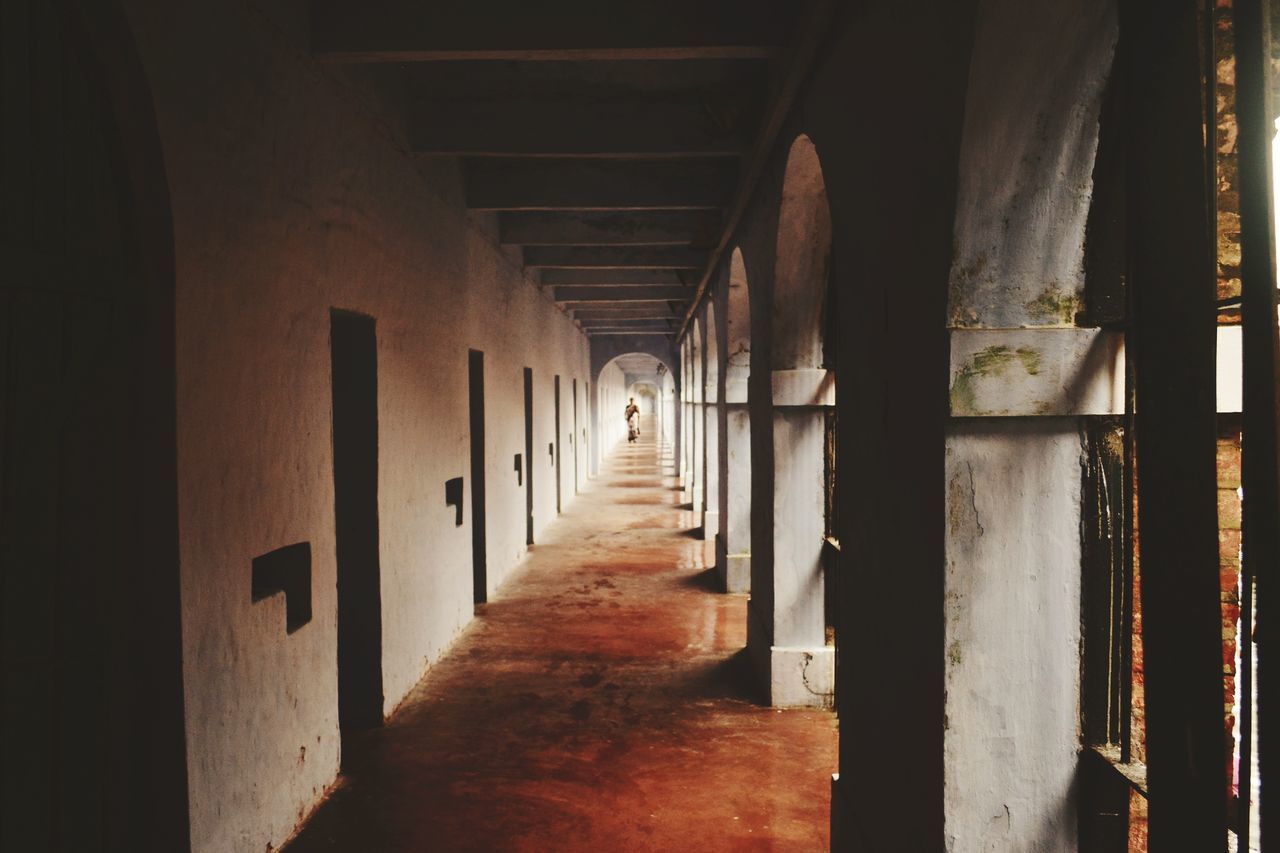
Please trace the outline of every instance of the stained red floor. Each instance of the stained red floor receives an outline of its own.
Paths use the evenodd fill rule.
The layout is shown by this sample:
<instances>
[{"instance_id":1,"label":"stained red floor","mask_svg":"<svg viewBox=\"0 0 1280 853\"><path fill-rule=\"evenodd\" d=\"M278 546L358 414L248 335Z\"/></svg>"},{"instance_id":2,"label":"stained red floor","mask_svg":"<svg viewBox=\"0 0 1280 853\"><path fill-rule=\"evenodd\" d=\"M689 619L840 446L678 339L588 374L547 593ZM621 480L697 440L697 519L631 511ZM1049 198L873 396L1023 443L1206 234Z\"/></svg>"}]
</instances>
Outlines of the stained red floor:
<instances>
[{"instance_id":1,"label":"stained red floor","mask_svg":"<svg viewBox=\"0 0 1280 853\"><path fill-rule=\"evenodd\" d=\"M679 509L674 479L662 476L651 434L636 445L624 445L539 544L443 660L433 667L390 722L350 747L344 779L287 849L288 853L319 851L815 851L827 849L830 775L836 766L836 721L827 711L775 711L753 702L744 664L746 598L712 591L709 545L689 535L693 514Z\"/></svg>"}]
</instances>

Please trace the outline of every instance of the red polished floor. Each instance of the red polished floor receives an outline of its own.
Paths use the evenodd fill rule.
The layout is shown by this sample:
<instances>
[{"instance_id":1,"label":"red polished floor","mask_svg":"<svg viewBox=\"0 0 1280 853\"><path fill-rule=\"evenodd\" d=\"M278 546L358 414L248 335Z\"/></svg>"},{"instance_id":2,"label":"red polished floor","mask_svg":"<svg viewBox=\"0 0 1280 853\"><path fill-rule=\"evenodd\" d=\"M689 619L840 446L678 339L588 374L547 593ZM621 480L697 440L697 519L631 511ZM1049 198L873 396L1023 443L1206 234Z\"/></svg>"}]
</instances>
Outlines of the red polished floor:
<instances>
[{"instance_id":1,"label":"red polished floor","mask_svg":"<svg viewBox=\"0 0 1280 853\"><path fill-rule=\"evenodd\" d=\"M387 725L351 745L344 778L287 849L288 853L323 851L820 851L828 847L830 775L836 767L836 724L830 712L773 710L754 703L743 659L746 598L712 591L710 546L691 536L692 514L679 508L674 479L662 476L650 429L637 445L623 445L572 504L444 658L434 666Z\"/></svg>"}]
</instances>

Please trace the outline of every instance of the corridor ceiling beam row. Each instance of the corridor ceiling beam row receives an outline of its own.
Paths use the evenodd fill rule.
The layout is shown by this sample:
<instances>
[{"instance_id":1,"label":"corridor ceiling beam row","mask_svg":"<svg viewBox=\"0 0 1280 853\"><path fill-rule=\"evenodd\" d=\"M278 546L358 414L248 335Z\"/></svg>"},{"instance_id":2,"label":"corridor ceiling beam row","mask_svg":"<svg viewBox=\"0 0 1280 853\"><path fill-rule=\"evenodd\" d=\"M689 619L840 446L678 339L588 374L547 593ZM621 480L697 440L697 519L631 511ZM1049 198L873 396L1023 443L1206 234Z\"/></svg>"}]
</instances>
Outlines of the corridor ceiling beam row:
<instances>
[{"instance_id":1,"label":"corridor ceiling beam row","mask_svg":"<svg viewBox=\"0 0 1280 853\"><path fill-rule=\"evenodd\" d=\"M392 102L402 105L405 145L418 156L458 157L469 209L495 213L500 244L520 248L524 265L588 334L601 333L600 311L609 312L609 332L658 319L674 333L700 293L744 196L743 177L758 172L762 135L777 123L779 89L801 27L813 24L808 2L765 0L643 0L617 5L588 0L476 0L463 4L433 4L412 0L309 0L313 55L322 62L369 64L367 74Z\"/></svg>"},{"instance_id":2,"label":"corridor ceiling beam row","mask_svg":"<svg viewBox=\"0 0 1280 853\"><path fill-rule=\"evenodd\" d=\"M579 211L718 210L727 206L738 178L739 167L735 158L627 160L600 159L474 158L465 163L467 205L472 209L492 211L536 211L575 210Z\"/></svg>"},{"instance_id":3,"label":"corridor ceiling beam row","mask_svg":"<svg viewBox=\"0 0 1280 853\"><path fill-rule=\"evenodd\" d=\"M425 3L420 0L315 0L311 5L314 52L321 57L342 62L415 62L473 60L518 60L522 61L643 59L659 61L736 58L765 59L778 53L780 35L786 32L791 4L756 0L637 0L625 3L602 3L591 0L557 0L547 3L476 0L465 3Z\"/></svg>"},{"instance_id":4,"label":"corridor ceiling beam row","mask_svg":"<svg viewBox=\"0 0 1280 853\"><path fill-rule=\"evenodd\" d=\"M637 98L605 101L585 98L565 98L554 100L528 100L443 101L419 104L411 121L410 146L416 152L442 156L505 157L668 158L742 155L750 141L733 117L716 116L695 98L654 102Z\"/></svg>"},{"instance_id":5,"label":"corridor ceiling beam row","mask_svg":"<svg viewBox=\"0 0 1280 853\"><path fill-rule=\"evenodd\" d=\"M692 287L696 284L700 270L658 269L570 269L548 268L542 271L542 283L544 287L556 287L571 286L605 288L639 286L653 286Z\"/></svg>"},{"instance_id":6,"label":"corridor ceiling beam row","mask_svg":"<svg viewBox=\"0 0 1280 853\"><path fill-rule=\"evenodd\" d=\"M568 303L595 303L654 301L671 301L684 302L692 293L692 288L654 286L656 287L614 287L602 288L580 287L554 287L554 297L557 302Z\"/></svg>"},{"instance_id":7,"label":"corridor ceiling beam row","mask_svg":"<svg viewBox=\"0 0 1280 853\"><path fill-rule=\"evenodd\" d=\"M708 246L714 242L720 226L720 212L707 211L618 212L506 212L499 214L500 243L531 246L544 245L563 245Z\"/></svg>"},{"instance_id":8,"label":"corridor ceiling beam row","mask_svg":"<svg viewBox=\"0 0 1280 853\"><path fill-rule=\"evenodd\" d=\"M524 265L529 268L552 268L590 270L594 269L613 270L674 270L699 271L705 267L710 254L707 250L679 247L646 247L642 248L607 246L532 246L524 248Z\"/></svg>"}]
</instances>

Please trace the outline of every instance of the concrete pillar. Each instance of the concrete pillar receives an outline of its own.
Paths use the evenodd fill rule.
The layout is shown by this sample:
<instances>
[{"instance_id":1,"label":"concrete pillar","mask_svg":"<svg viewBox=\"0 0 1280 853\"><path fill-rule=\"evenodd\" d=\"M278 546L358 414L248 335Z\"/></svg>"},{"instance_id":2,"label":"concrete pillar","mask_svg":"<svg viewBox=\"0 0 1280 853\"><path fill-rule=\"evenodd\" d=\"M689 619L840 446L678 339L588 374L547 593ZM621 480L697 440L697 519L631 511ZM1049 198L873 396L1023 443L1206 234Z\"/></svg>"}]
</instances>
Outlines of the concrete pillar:
<instances>
[{"instance_id":1,"label":"concrete pillar","mask_svg":"<svg viewBox=\"0 0 1280 853\"><path fill-rule=\"evenodd\" d=\"M682 496L687 501L692 490L692 470L694 470L694 409L691 395L694 391L692 357L689 346L689 338L685 338L680 350L680 483L684 489Z\"/></svg>"},{"instance_id":2,"label":"concrete pillar","mask_svg":"<svg viewBox=\"0 0 1280 853\"><path fill-rule=\"evenodd\" d=\"M599 393L599 376L597 373L587 386L588 392L588 417L591 433L589 444L589 477L595 477L599 475L600 463L602 456Z\"/></svg>"},{"instance_id":3,"label":"concrete pillar","mask_svg":"<svg viewBox=\"0 0 1280 853\"><path fill-rule=\"evenodd\" d=\"M721 356L719 352L714 301L707 304L704 327L705 331L702 365L702 389L704 404L702 421L704 430L703 481L703 508L701 528L703 539L715 540L720 530L719 471L720 465L719 442L719 367Z\"/></svg>"},{"instance_id":4,"label":"concrete pillar","mask_svg":"<svg viewBox=\"0 0 1280 853\"><path fill-rule=\"evenodd\" d=\"M691 378L692 416L692 486L690 498L695 521L700 521L704 503L706 445L705 440L705 403L704 394L705 350L701 336L705 324L695 319L692 327L691 342Z\"/></svg>"},{"instance_id":5,"label":"concrete pillar","mask_svg":"<svg viewBox=\"0 0 1280 853\"><path fill-rule=\"evenodd\" d=\"M826 645L824 601L825 586L822 562L825 530L824 493L825 413L835 402L834 374L819 368L772 371L773 486L772 505L772 555L752 562L752 596L749 614L748 647L759 676L769 689L771 704L778 707L830 707L834 692L834 647Z\"/></svg>"},{"instance_id":6,"label":"concrete pillar","mask_svg":"<svg viewBox=\"0 0 1280 853\"><path fill-rule=\"evenodd\" d=\"M714 401L708 401L704 406L703 418L705 438L704 449L704 508L702 514L703 539L715 539L720 529L719 494L719 452L718 407Z\"/></svg>"},{"instance_id":7,"label":"concrete pillar","mask_svg":"<svg viewBox=\"0 0 1280 853\"><path fill-rule=\"evenodd\" d=\"M721 510L721 537L717 557L717 569L725 591L732 593L747 593L751 586L751 468L750 417L747 405L747 387L745 371L739 376L730 363L724 394L725 427L719 451L725 484L719 489L725 500Z\"/></svg>"},{"instance_id":8,"label":"concrete pillar","mask_svg":"<svg viewBox=\"0 0 1280 853\"><path fill-rule=\"evenodd\" d=\"M666 393L666 419L668 434L668 442L670 457L670 475L677 478L677 483L680 475L680 448L683 426L679 421L679 403L677 398L679 393L678 374L669 372L666 378L668 386Z\"/></svg>"}]
</instances>

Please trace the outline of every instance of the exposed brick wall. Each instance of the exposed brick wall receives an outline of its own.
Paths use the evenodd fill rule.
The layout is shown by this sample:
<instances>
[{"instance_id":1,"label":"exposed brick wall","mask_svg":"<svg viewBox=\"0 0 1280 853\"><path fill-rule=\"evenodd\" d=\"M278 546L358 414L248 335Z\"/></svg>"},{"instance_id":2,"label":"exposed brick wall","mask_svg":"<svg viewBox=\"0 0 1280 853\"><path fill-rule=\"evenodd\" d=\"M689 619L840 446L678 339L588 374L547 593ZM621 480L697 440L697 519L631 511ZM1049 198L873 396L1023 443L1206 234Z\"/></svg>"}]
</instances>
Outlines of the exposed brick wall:
<instances>
[{"instance_id":1,"label":"exposed brick wall","mask_svg":"<svg viewBox=\"0 0 1280 853\"><path fill-rule=\"evenodd\" d=\"M1146 764L1144 654L1142 622L1140 551L1138 531L1135 524L1133 531L1132 626L1131 723L1130 733L1132 762ZM1146 851L1148 830L1147 803L1146 798L1134 791L1130 794L1129 823L1129 851ZM1132 519L1138 518L1137 491L1134 487L1133 494Z\"/></svg>"},{"instance_id":2,"label":"exposed brick wall","mask_svg":"<svg viewBox=\"0 0 1280 853\"><path fill-rule=\"evenodd\" d=\"M1223 629L1223 661L1225 728L1228 741L1228 757L1227 776L1234 790L1233 762L1234 748L1232 733L1235 722L1235 690L1237 635L1240 613L1240 559L1242 502L1238 491L1241 483L1241 434L1237 423L1224 423L1220 429L1217 450L1219 539L1219 556Z\"/></svg>"},{"instance_id":3,"label":"exposed brick wall","mask_svg":"<svg viewBox=\"0 0 1280 853\"><path fill-rule=\"evenodd\" d=\"M1217 0L1214 12L1215 42L1217 189L1216 195L1217 215L1217 290L1219 299L1237 298L1241 293L1240 270L1241 259L1239 201L1237 186L1237 146L1238 128L1235 111L1235 66L1233 25L1230 0ZM1235 323L1240 322L1238 311L1220 313L1218 322Z\"/></svg>"}]
</instances>

